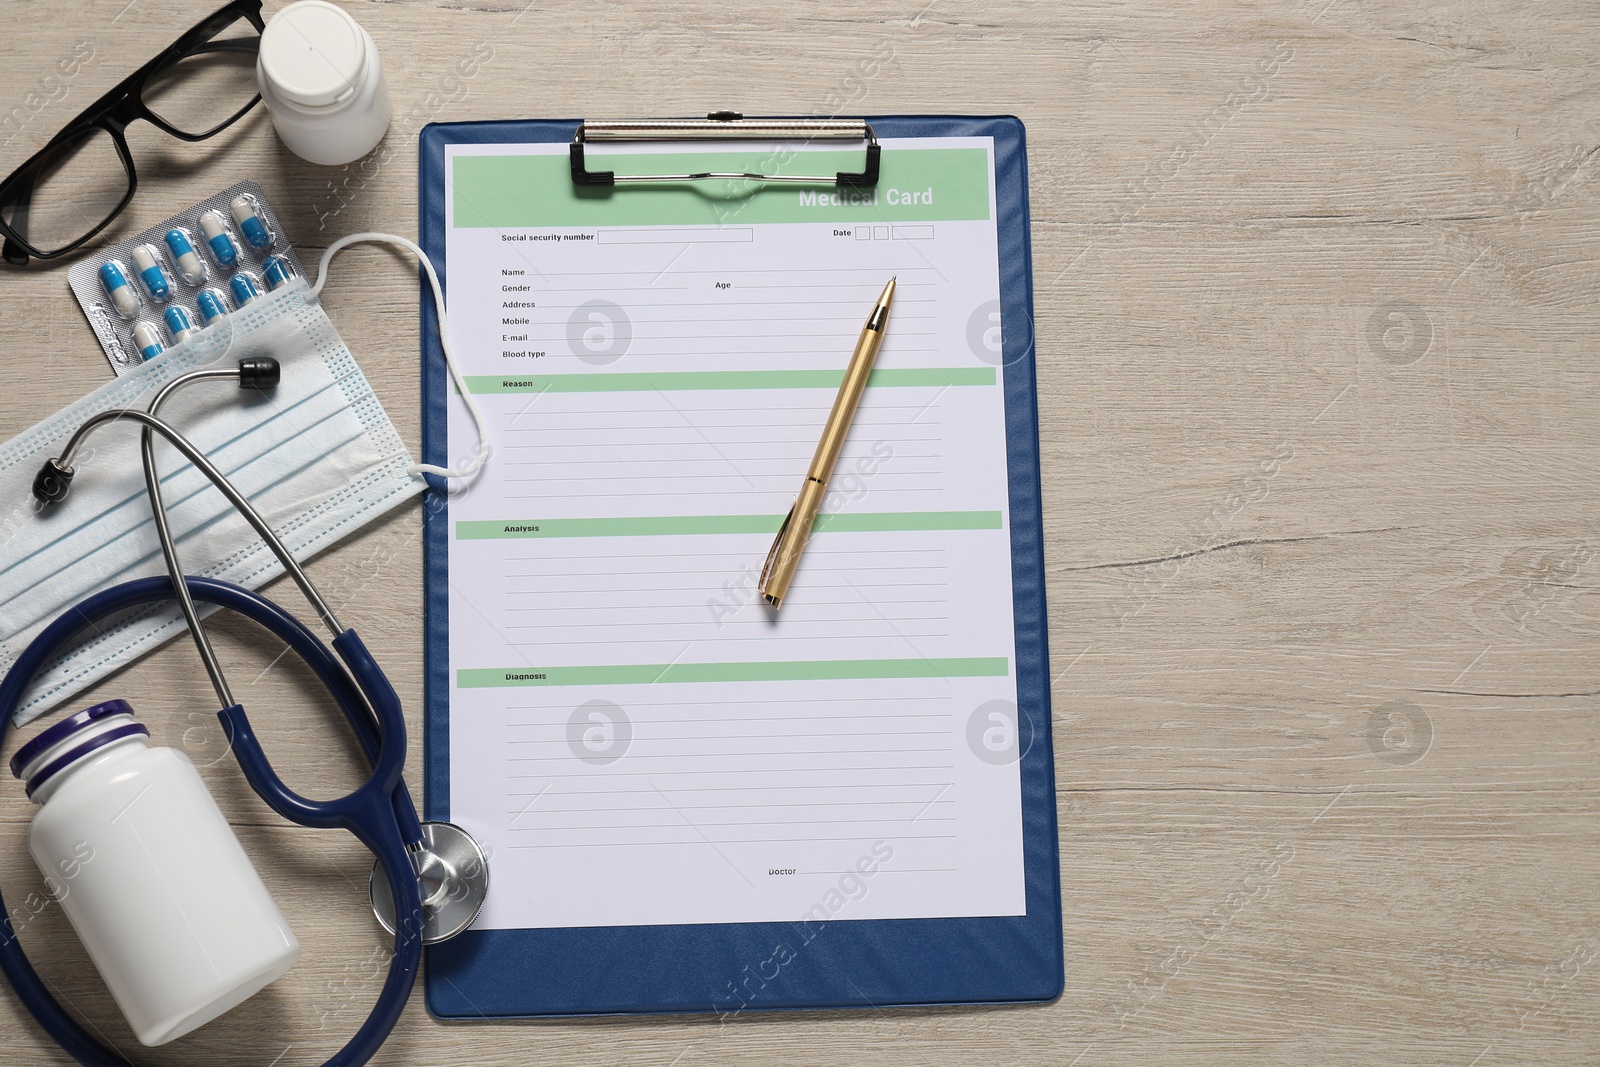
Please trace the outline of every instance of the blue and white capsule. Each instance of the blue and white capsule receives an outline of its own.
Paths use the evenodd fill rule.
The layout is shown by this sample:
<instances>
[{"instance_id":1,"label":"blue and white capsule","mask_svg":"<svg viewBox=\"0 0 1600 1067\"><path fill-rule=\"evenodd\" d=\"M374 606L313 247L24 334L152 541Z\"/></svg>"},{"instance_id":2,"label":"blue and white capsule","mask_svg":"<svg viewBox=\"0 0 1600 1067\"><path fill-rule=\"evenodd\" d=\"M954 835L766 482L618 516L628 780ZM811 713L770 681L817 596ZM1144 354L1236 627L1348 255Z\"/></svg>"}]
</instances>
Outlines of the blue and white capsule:
<instances>
[{"instance_id":1,"label":"blue and white capsule","mask_svg":"<svg viewBox=\"0 0 1600 1067\"><path fill-rule=\"evenodd\" d=\"M149 295L157 301L165 301L171 297L171 284L153 249L146 244L134 247L131 253L134 265Z\"/></svg>"},{"instance_id":2,"label":"blue and white capsule","mask_svg":"<svg viewBox=\"0 0 1600 1067\"><path fill-rule=\"evenodd\" d=\"M257 282L248 274L241 272L233 275L229 282L229 286L235 302L241 309L262 296Z\"/></svg>"},{"instance_id":3,"label":"blue and white capsule","mask_svg":"<svg viewBox=\"0 0 1600 1067\"><path fill-rule=\"evenodd\" d=\"M272 243L272 235L264 220L260 215L252 198L242 195L235 198L230 205L230 213L246 240L252 247L260 249L269 247Z\"/></svg>"},{"instance_id":4,"label":"blue and white capsule","mask_svg":"<svg viewBox=\"0 0 1600 1067\"><path fill-rule=\"evenodd\" d=\"M124 273L121 264L113 260L105 262L99 269L98 274L110 300L118 313L125 318L131 318L138 313L140 302L137 294Z\"/></svg>"},{"instance_id":5,"label":"blue and white capsule","mask_svg":"<svg viewBox=\"0 0 1600 1067\"><path fill-rule=\"evenodd\" d=\"M219 293L211 289L203 289L197 293L196 298L198 308L204 325L210 325L214 320L227 315L227 309L222 297Z\"/></svg>"},{"instance_id":6,"label":"blue and white capsule","mask_svg":"<svg viewBox=\"0 0 1600 1067\"><path fill-rule=\"evenodd\" d=\"M216 212L207 212L200 217L201 229L213 257L221 267L232 267L238 260L238 250L220 215Z\"/></svg>"},{"instance_id":7,"label":"blue and white capsule","mask_svg":"<svg viewBox=\"0 0 1600 1067\"><path fill-rule=\"evenodd\" d=\"M181 344L198 332L187 312L182 306L174 304L164 309L163 318L175 344Z\"/></svg>"},{"instance_id":8,"label":"blue and white capsule","mask_svg":"<svg viewBox=\"0 0 1600 1067\"><path fill-rule=\"evenodd\" d=\"M263 260L263 273L269 290L276 290L289 282L294 277L292 267L282 256L270 255Z\"/></svg>"},{"instance_id":9,"label":"blue and white capsule","mask_svg":"<svg viewBox=\"0 0 1600 1067\"><path fill-rule=\"evenodd\" d=\"M159 332L153 324L146 322L140 322L135 325L133 332L133 340L143 360L148 361L160 355L164 350Z\"/></svg>"},{"instance_id":10,"label":"blue and white capsule","mask_svg":"<svg viewBox=\"0 0 1600 1067\"><path fill-rule=\"evenodd\" d=\"M199 284L206 279L206 267L195 250L186 231L175 227L165 235L164 241L176 265L176 270L183 280L191 284Z\"/></svg>"}]
</instances>

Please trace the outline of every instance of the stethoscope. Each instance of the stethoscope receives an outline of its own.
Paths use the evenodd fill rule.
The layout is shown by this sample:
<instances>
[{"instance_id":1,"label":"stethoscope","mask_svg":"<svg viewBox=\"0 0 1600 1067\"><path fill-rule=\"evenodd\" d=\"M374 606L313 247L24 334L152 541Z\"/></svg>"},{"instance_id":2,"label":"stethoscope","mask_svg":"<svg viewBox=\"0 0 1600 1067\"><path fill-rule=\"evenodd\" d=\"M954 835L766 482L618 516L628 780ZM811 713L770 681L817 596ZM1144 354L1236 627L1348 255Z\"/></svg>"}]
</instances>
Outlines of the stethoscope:
<instances>
[{"instance_id":1,"label":"stethoscope","mask_svg":"<svg viewBox=\"0 0 1600 1067\"><path fill-rule=\"evenodd\" d=\"M146 489L168 576L133 580L92 595L57 618L29 644L0 683L0 744L32 679L82 632L132 608L176 598L220 703L219 717L228 744L251 788L279 815L302 826L346 829L375 855L370 888L375 914L394 937L394 951L378 1000L361 1028L324 1067L358 1067L376 1053L396 1025L413 987L423 947L464 931L476 917L488 890L486 856L467 832L447 822L421 822L403 778L405 727L398 695L355 632L342 626L290 552L250 503L193 443L159 417L160 406L180 387L203 381L236 380L241 390L270 390L280 378L277 360L250 357L231 369L199 370L177 377L157 392L147 410L113 409L93 415L73 433L59 457L48 460L33 483L34 496L45 505L66 499L74 474L72 462L83 440L96 428L120 420L139 424ZM195 605L210 604L233 610L285 642L310 668L338 704L373 768L370 777L350 794L332 801L311 801L289 790L270 765L243 709L235 700ZM298 619L254 591L218 580L184 575L169 525L154 455L154 435L160 435L212 483L263 539L332 634L332 650ZM86 1067L125 1067L127 1059L90 1036L49 994L5 918L0 966L26 1008L64 1051Z\"/></svg>"}]
</instances>

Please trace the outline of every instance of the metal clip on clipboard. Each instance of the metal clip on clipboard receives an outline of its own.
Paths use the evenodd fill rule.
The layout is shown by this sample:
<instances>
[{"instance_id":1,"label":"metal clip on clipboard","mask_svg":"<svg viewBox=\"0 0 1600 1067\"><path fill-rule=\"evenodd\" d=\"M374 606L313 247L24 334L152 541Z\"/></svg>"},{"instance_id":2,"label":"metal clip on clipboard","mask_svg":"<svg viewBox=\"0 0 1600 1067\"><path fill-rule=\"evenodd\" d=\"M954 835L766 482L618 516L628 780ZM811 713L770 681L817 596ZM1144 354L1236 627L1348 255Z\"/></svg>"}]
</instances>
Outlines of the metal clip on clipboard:
<instances>
[{"instance_id":1,"label":"metal clip on clipboard","mask_svg":"<svg viewBox=\"0 0 1600 1067\"><path fill-rule=\"evenodd\" d=\"M570 148L572 182L580 187L611 187L625 183L689 182L718 179L813 185L826 184L844 188L875 188L879 178L880 148L871 125L863 120L813 119L745 119L740 113L723 111L709 114L705 120L677 119L622 121L586 121L579 124ZM839 172L832 176L775 175L746 172L710 172L650 175L618 175L611 171L589 171L585 165L585 143L605 143L724 140L794 140L865 141L865 165L860 173Z\"/></svg>"}]
</instances>

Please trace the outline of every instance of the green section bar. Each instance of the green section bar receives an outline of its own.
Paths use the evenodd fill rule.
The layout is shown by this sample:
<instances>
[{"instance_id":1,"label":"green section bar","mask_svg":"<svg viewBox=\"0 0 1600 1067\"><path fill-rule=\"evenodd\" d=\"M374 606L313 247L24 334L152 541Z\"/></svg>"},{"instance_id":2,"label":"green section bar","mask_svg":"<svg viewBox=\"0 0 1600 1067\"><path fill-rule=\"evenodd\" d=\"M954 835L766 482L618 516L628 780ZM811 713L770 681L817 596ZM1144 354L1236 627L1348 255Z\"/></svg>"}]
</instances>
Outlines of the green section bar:
<instances>
[{"instance_id":1,"label":"green section bar","mask_svg":"<svg viewBox=\"0 0 1600 1067\"><path fill-rule=\"evenodd\" d=\"M783 517L779 515L725 515L717 516L661 516L515 520L466 520L455 523L457 540L621 536L748 534L777 532ZM843 513L818 515L813 532L876 532L972 530L995 530L1003 528L1000 511L956 511L952 512Z\"/></svg>"},{"instance_id":2,"label":"green section bar","mask_svg":"<svg viewBox=\"0 0 1600 1067\"><path fill-rule=\"evenodd\" d=\"M596 685L626 685L668 683L825 680L901 678L1005 677L1009 672L1009 661L1004 657L979 657L971 658L853 660L730 663L687 663L497 669L477 668L458 670L457 688Z\"/></svg>"},{"instance_id":3,"label":"green section bar","mask_svg":"<svg viewBox=\"0 0 1600 1067\"><path fill-rule=\"evenodd\" d=\"M990 182L988 154L983 148L884 148L879 182L875 189L841 190L828 185L802 186L730 181L628 185L620 188L579 188L572 183L568 154L520 155L454 155L450 163L454 227L522 229L544 227L585 228L682 225L719 226L800 222L885 224L989 219ZM774 148L710 153L618 154L590 145L585 152L588 168L624 174L660 174L714 171L789 174L831 174L862 169L864 149L796 153ZM933 235L918 231L899 235L911 239ZM851 232L837 238L853 241Z\"/></svg>"},{"instance_id":4,"label":"green section bar","mask_svg":"<svg viewBox=\"0 0 1600 1067\"><path fill-rule=\"evenodd\" d=\"M474 395L487 395L532 392L606 392L812 388L837 389L843 377L843 370L751 370L747 371L609 372L503 376L467 376L468 387ZM979 386L996 384L994 367L965 368L911 368L874 370L869 378L869 387Z\"/></svg>"}]
</instances>

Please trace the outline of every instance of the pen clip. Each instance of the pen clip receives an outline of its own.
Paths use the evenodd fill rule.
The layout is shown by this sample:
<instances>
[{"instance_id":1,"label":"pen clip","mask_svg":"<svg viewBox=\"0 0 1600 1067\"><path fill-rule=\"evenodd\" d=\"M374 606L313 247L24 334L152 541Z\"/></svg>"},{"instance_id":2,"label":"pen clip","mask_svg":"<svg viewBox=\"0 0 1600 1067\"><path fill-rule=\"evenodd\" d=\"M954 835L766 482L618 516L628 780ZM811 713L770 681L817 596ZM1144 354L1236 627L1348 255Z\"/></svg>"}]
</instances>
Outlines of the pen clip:
<instances>
[{"instance_id":1,"label":"pen clip","mask_svg":"<svg viewBox=\"0 0 1600 1067\"><path fill-rule=\"evenodd\" d=\"M759 590L764 591L771 576L773 565L785 540L785 537L799 502L797 498L782 521L764 563L759 582Z\"/></svg>"}]
</instances>

